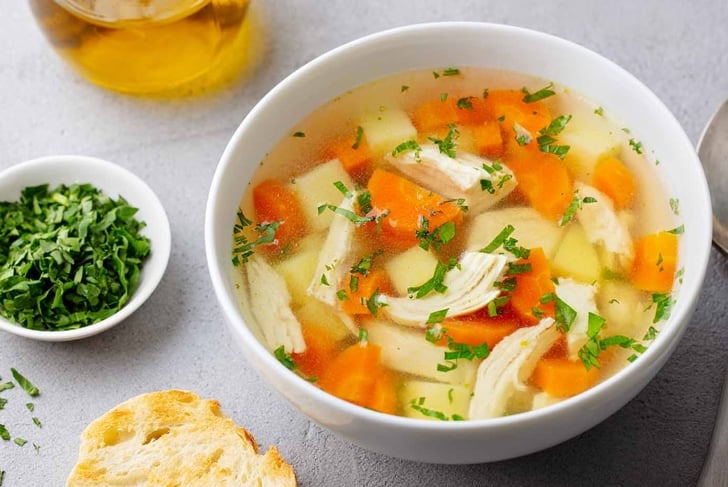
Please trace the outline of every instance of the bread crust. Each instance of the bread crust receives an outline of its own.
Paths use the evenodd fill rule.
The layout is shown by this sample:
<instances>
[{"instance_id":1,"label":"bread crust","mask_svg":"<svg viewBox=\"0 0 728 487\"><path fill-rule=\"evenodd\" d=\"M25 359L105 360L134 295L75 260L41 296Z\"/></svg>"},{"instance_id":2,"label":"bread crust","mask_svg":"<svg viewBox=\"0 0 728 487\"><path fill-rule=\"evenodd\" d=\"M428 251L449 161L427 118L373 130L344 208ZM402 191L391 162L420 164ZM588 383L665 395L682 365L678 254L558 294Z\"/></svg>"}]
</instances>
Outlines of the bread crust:
<instances>
[{"instance_id":1,"label":"bread crust","mask_svg":"<svg viewBox=\"0 0 728 487\"><path fill-rule=\"evenodd\" d=\"M168 390L148 393L134 397L120 404L89 424L82 433L78 460L67 480L67 487L120 486L158 486L163 487L230 486L293 487L297 485L293 468L282 458L275 447L270 447L262 456L258 452L258 447L253 436L222 413L218 401L201 398L192 392L180 390Z\"/></svg>"}]
</instances>

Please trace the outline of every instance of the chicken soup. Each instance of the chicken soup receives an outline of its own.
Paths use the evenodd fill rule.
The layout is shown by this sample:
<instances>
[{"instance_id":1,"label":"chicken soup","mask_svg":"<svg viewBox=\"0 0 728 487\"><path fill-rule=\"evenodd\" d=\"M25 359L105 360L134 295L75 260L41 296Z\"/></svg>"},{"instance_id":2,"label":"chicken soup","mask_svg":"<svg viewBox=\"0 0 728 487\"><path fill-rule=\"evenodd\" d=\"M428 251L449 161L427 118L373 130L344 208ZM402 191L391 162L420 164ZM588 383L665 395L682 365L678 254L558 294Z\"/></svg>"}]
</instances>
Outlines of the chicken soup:
<instances>
[{"instance_id":1,"label":"chicken soup","mask_svg":"<svg viewBox=\"0 0 728 487\"><path fill-rule=\"evenodd\" d=\"M629 364L645 351L670 312L674 283L679 280L679 202L669 197L660 182L658 163L628 128L611 121L605 109L554 83L520 74L474 68L452 67L409 72L374 82L335 98L301 122L265 157L243 195L233 237L240 299L246 318L264 345L293 373L343 400L388 414L443 421L492 418L544 407L585 391Z\"/></svg>"}]
</instances>

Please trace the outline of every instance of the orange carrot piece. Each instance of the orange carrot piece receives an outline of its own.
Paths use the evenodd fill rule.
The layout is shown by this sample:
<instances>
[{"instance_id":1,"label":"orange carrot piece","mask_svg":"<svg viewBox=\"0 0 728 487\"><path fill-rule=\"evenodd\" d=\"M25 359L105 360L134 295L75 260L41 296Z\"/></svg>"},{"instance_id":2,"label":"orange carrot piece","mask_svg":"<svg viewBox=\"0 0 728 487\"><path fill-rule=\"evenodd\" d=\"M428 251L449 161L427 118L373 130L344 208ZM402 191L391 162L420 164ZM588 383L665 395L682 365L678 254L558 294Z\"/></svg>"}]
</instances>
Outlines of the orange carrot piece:
<instances>
[{"instance_id":1,"label":"orange carrot piece","mask_svg":"<svg viewBox=\"0 0 728 487\"><path fill-rule=\"evenodd\" d=\"M350 315L372 315L366 303L377 292L381 294L393 294L393 287L386 272L381 269L372 269L367 275L353 274L357 283L355 292L351 290L351 280L341 284L346 293L347 299L341 302L342 310Z\"/></svg>"},{"instance_id":2,"label":"orange carrot piece","mask_svg":"<svg viewBox=\"0 0 728 487\"><path fill-rule=\"evenodd\" d=\"M616 208L621 209L629 207L633 202L636 192L636 184L633 176L627 167L618 159L614 157L606 157L599 160L595 167L592 182L595 188L604 193L612 199Z\"/></svg>"},{"instance_id":3,"label":"orange carrot piece","mask_svg":"<svg viewBox=\"0 0 728 487\"><path fill-rule=\"evenodd\" d=\"M456 123L457 119L457 108L453 103L437 99L425 102L414 110L412 117L412 121L419 132L431 132L435 130L446 126L451 123Z\"/></svg>"},{"instance_id":4,"label":"orange carrot piece","mask_svg":"<svg viewBox=\"0 0 728 487\"><path fill-rule=\"evenodd\" d=\"M566 165L555 155L540 151L534 143L522 147L513 142L509 142L505 163L514 173L518 182L518 188L530 205L546 218L553 221L559 220L567 209L573 198L573 184Z\"/></svg>"},{"instance_id":5,"label":"orange carrot piece","mask_svg":"<svg viewBox=\"0 0 728 487\"><path fill-rule=\"evenodd\" d=\"M372 205L376 210L390 212L381 220L381 236L387 245L402 250L412 247L418 243L416 232L421 229L421 223L424 219L428 219L428 227L431 231L447 222L453 222L458 226L462 221L462 212L455 202L446 199L421 187L405 178L391 172L379 169L375 169L368 183Z\"/></svg>"},{"instance_id":6,"label":"orange carrot piece","mask_svg":"<svg viewBox=\"0 0 728 487\"><path fill-rule=\"evenodd\" d=\"M519 328L519 321L514 318L505 318L495 317L493 318L483 317L476 320L460 319L456 318L444 320L441 327L445 330L443 338L438 344L442 345L446 345L447 341L445 337L450 337L453 342L467 344L473 346L478 346L484 343L488 344L489 349L495 347L501 340L515 331Z\"/></svg>"},{"instance_id":7,"label":"orange carrot piece","mask_svg":"<svg viewBox=\"0 0 728 487\"><path fill-rule=\"evenodd\" d=\"M543 312L543 316L554 316L554 303L550 302L546 304L541 303L541 298L548 293L553 293L555 289L551 276L550 265L542 248L535 248L530 250L529 258L520 260L515 264L530 264L530 271L515 275L516 283L515 289L511 292L509 304L518 315L529 324L534 324L540 322L540 317L534 314L534 308L538 308Z\"/></svg>"},{"instance_id":8,"label":"orange carrot piece","mask_svg":"<svg viewBox=\"0 0 728 487\"><path fill-rule=\"evenodd\" d=\"M485 100L489 111L494 118L503 118L502 123L506 131L508 137L512 136L515 137L515 133L513 129L514 123L517 123L528 131L532 136L534 140L538 135L538 131L548 126L551 121L551 113L547 106L540 101L529 103L523 101L524 94L520 91L516 90L491 90Z\"/></svg>"},{"instance_id":9,"label":"orange carrot piece","mask_svg":"<svg viewBox=\"0 0 728 487\"><path fill-rule=\"evenodd\" d=\"M359 342L348 347L332 361L319 377L317 384L324 390L340 398L358 405L386 413L395 414L397 409L396 384L393 375L381 365L381 351L380 346L366 342Z\"/></svg>"},{"instance_id":10,"label":"orange carrot piece","mask_svg":"<svg viewBox=\"0 0 728 487\"><path fill-rule=\"evenodd\" d=\"M504 152L504 143L500 127L497 122L487 122L480 125L476 125L471 128L471 132L476 148L480 154L487 157L498 158L502 156Z\"/></svg>"},{"instance_id":11,"label":"orange carrot piece","mask_svg":"<svg viewBox=\"0 0 728 487\"><path fill-rule=\"evenodd\" d=\"M539 360L530 379L534 385L552 396L564 398L576 395L592 387L599 378L599 369L593 366L587 371L585 366L580 360L572 361L563 357L544 357Z\"/></svg>"},{"instance_id":12,"label":"orange carrot piece","mask_svg":"<svg viewBox=\"0 0 728 487\"><path fill-rule=\"evenodd\" d=\"M387 371L381 371L374 383L371 397L366 407L385 413L392 414L396 414L398 407L398 400L396 392L396 384L393 375Z\"/></svg>"},{"instance_id":13,"label":"orange carrot piece","mask_svg":"<svg viewBox=\"0 0 728 487\"><path fill-rule=\"evenodd\" d=\"M372 155L367 144L364 140L359 140L358 144L355 136L349 136L338 139L328 146L325 151L325 158L330 159L337 159L341 162L344 169L356 180L365 179L369 171L372 159Z\"/></svg>"},{"instance_id":14,"label":"orange carrot piece","mask_svg":"<svg viewBox=\"0 0 728 487\"><path fill-rule=\"evenodd\" d=\"M419 132L432 132L447 126L448 124L471 125L483 124L488 119L492 118L488 106L483 98L477 97L465 97L459 98L450 96L444 100L436 99L425 102L414 110L411 120Z\"/></svg>"},{"instance_id":15,"label":"orange carrot piece","mask_svg":"<svg viewBox=\"0 0 728 487\"><path fill-rule=\"evenodd\" d=\"M297 198L291 189L285 184L275 180L264 180L253 189L253 200L256 216L256 220L260 223L281 222L275 234L276 241L268 246L274 250L283 249L294 241L304 236L306 229L306 217Z\"/></svg>"},{"instance_id":16,"label":"orange carrot piece","mask_svg":"<svg viewBox=\"0 0 728 487\"><path fill-rule=\"evenodd\" d=\"M301 353L296 353L292 354L292 358L302 372L307 376L320 376L325 368L335 359L338 349L337 342L325 328L316 324L302 323L302 332L306 346L306 350Z\"/></svg>"},{"instance_id":17,"label":"orange carrot piece","mask_svg":"<svg viewBox=\"0 0 728 487\"><path fill-rule=\"evenodd\" d=\"M644 236L635 241L635 256L631 273L631 281L636 288L651 292L666 293L671 291L674 283L678 255L678 236L672 233L665 231Z\"/></svg>"}]
</instances>

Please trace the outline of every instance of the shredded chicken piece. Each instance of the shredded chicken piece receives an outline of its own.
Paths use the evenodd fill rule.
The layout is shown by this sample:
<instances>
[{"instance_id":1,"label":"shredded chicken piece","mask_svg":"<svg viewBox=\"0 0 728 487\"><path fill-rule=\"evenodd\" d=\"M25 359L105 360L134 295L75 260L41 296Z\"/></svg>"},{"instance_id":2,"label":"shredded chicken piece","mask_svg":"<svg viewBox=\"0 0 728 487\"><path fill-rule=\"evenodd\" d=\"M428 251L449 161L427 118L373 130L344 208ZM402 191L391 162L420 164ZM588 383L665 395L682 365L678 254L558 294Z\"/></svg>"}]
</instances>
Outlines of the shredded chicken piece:
<instances>
[{"instance_id":1,"label":"shredded chicken piece","mask_svg":"<svg viewBox=\"0 0 728 487\"><path fill-rule=\"evenodd\" d=\"M390 154L386 156L387 160L398 169L421 185L448 198L463 198L472 213L479 213L493 206L510 193L516 186L516 180L511 170L501 163L494 166L500 169L494 169L492 162L472 154L458 152L457 157L453 158L441 152L437 145L423 144L420 150L407 152L394 156ZM484 169L484 165L491 169L491 173ZM486 189L481 184L489 185Z\"/></svg>"},{"instance_id":2,"label":"shredded chicken piece","mask_svg":"<svg viewBox=\"0 0 728 487\"><path fill-rule=\"evenodd\" d=\"M490 354L479 366L469 413L469 419L483 419L503 416L507 413L506 408L511 397L517 391L527 389L526 381L530 378L539 359L550 349L560 336L551 318L546 318L533 327L521 328L505 338L494 347Z\"/></svg>"},{"instance_id":3,"label":"shredded chicken piece","mask_svg":"<svg viewBox=\"0 0 728 487\"><path fill-rule=\"evenodd\" d=\"M620 267L625 270L629 269L634 256L634 247L627 223L627 219L621 218L615 209L612 200L605 194L593 187L576 181L575 186L580 198L591 197L597 202L584 203L577 214L577 218L583 227L588 238L591 243L603 246L606 251L617 255Z\"/></svg>"},{"instance_id":4,"label":"shredded chicken piece","mask_svg":"<svg viewBox=\"0 0 728 487\"><path fill-rule=\"evenodd\" d=\"M282 345L287 353L300 353L306 351L306 346L301 329L301 325L291 309L291 297L284 279L261 256L253 255L245 265L246 274L250 298L250 309L262 332L266 343L272 351Z\"/></svg>"},{"instance_id":5,"label":"shredded chicken piece","mask_svg":"<svg viewBox=\"0 0 728 487\"><path fill-rule=\"evenodd\" d=\"M459 316L483 308L500 294L500 290L493 285L502 275L508 258L503 255L490 254L478 252L463 252L459 262L459 266L448 271L442 283L448 287L444 293L432 292L421 298L409 297L395 297L383 295L379 298L385 306L381 309L394 321L403 325L425 327L428 319L433 312L441 311L447 309L447 317Z\"/></svg>"}]
</instances>

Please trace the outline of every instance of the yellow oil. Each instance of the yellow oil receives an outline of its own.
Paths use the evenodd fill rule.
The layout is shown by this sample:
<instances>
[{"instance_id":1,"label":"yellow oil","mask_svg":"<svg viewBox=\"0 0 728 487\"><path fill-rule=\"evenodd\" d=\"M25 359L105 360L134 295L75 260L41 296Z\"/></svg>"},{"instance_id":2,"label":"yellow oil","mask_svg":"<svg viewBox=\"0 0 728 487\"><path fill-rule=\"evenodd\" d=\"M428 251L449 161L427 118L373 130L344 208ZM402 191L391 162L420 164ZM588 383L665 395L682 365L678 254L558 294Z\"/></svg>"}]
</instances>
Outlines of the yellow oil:
<instances>
[{"instance_id":1,"label":"yellow oil","mask_svg":"<svg viewBox=\"0 0 728 487\"><path fill-rule=\"evenodd\" d=\"M82 75L98 85L125 93L144 94L183 95L207 90L227 83L253 62L255 47L250 44L260 40L251 33L248 10L250 0L30 0L31 7L41 29L54 48Z\"/></svg>"}]
</instances>

